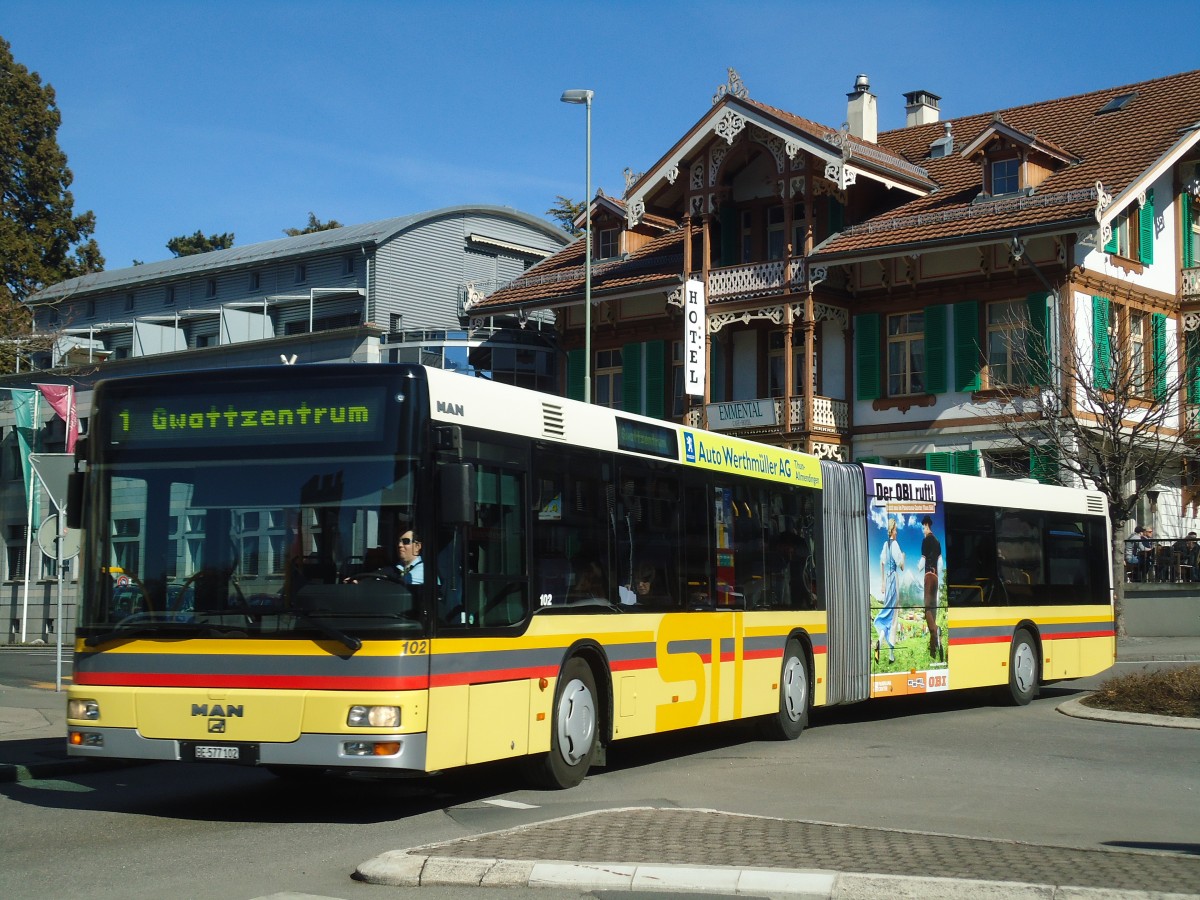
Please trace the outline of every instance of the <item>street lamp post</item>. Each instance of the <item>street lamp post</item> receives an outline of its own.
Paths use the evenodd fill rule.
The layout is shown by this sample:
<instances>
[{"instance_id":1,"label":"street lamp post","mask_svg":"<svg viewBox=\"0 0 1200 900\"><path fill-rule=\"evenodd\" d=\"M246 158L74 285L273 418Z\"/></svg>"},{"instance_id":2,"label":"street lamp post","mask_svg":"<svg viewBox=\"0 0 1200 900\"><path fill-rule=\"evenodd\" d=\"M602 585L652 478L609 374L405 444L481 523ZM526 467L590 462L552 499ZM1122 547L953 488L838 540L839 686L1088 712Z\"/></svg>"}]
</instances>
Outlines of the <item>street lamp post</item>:
<instances>
[{"instance_id":1,"label":"street lamp post","mask_svg":"<svg viewBox=\"0 0 1200 900\"><path fill-rule=\"evenodd\" d=\"M585 350L584 377L584 398L587 403L592 403L591 376L592 361L591 356L591 264L592 246L590 212L591 142L591 108L594 91L586 89L565 90L560 98L563 103L582 104L586 106L586 169L585 192Z\"/></svg>"}]
</instances>

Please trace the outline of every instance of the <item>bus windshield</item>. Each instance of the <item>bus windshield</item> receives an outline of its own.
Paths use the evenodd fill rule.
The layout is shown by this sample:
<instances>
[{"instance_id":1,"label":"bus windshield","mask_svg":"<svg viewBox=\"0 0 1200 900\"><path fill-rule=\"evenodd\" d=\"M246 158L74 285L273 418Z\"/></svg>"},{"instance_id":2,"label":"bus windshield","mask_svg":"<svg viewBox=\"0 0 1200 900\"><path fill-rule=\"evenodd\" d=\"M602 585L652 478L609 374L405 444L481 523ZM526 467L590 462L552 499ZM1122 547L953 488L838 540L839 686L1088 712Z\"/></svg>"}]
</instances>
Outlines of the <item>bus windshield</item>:
<instances>
[{"instance_id":1,"label":"bus windshield","mask_svg":"<svg viewBox=\"0 0 1200 900\"><path fill-rule=\"evenodd\" d=\"M399 531L413 528L417 460L400 456L331 456L286 459L198 460L163 462L110 462L92 470L100 482L90 542L92 584L81 617L81 625L98 633L136 631L138 635L194 634L263 637L323 634L337 638L368 632L417 631L424 627L423 587L394 576Z\"/></svg>"}]
</instances>

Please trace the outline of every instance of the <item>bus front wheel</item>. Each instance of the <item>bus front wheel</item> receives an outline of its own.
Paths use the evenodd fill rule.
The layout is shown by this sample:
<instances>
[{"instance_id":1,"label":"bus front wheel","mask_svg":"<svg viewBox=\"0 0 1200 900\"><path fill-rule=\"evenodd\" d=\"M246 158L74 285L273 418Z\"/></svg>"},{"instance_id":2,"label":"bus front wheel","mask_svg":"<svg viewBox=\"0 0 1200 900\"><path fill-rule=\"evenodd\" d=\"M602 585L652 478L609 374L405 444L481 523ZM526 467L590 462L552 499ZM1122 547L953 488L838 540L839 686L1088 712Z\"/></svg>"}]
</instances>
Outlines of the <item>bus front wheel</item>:
<instances>
[{"instance_id":1,"label":"bus front wheel","mask_svg":"<svg viewBox=\"0 0 1200 900\"><path fill-rule=\"evenodd\" d=\"M595 681L590 667L580 658L572 658L564 665L556 687L551 726L551 749L548 753L530 758L528 773L537 786L552 789L565 789L579 784L588 772L596 752L599 730L599 719Z\"/></svg>"},{"instance_id":2,"label":"bus front wheel","mask_svg":"<svg viewBox=\"0 0 1200 900\"><path fill-rule=\"evenodd\" d=\"M776 740L794 740L800 736L808 721L811 692L808 666L803 648L798 641L791 640L786 644L780 677L779 692L779 709L777 713L766 718L763 723L762 731L765 737Z\"/></svg>"},{"instance_id":3,"label":"bus front wheel","mask_svg":"<svg viewBox=\"0 0 1200 900\"><path fill-rule=\"evenodd\" d=\"M1027 630L1019 629L1015 632L1010 649L1008 698L1013 705L1027 705L1039 694L1039 658L1036 645L1033 638Z\"/></svg>"}]
</instances>

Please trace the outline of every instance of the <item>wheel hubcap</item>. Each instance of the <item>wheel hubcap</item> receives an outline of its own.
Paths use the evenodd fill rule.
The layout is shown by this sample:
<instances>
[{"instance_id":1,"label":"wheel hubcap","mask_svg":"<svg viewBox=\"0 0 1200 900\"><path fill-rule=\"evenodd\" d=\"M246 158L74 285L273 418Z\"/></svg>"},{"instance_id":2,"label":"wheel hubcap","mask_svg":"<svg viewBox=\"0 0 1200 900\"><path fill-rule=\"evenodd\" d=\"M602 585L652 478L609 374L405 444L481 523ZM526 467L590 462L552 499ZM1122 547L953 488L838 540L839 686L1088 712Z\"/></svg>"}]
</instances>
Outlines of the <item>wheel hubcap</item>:
<instances>
[{"instance_id":1,"label":"wheel hubcap","mask_svg":"<svg viewBox=\"0 0 1200 900\"><path fill-rule=\"evenodd\" d=\"M784 710L791 721L795 722L801 719L805 711L808 693L806 669L801 660L792 656L788 661L783 672L782 693Z\"/></svg>"},{"instance_id":2,"label":"wheel hubcap","mask_svg":"<svg viewBox=\"0 0 1200 900\"><path fill-rule=\"evenodd\" d=\"M1023 692L1029 691L1033 687L1035 669L1036 665L1032 649L1027 643L1021 643L1015 649L1012 669L1014 681L1019 690Z\"/></svg>"},{"instance_id":3,"label":"wheel hubcap","mask_svg":"<svg viewBox=\"0 0 1200 900\"><path fill-rule=\"evenodd\" d=\"M581 762L589 753L594 740L597 719L594 699L588 688L579 679L573 679L567 685L560 699L557 718L557 731L561 755L568 765L574 766Z\"/></svg>"}]
</instances>

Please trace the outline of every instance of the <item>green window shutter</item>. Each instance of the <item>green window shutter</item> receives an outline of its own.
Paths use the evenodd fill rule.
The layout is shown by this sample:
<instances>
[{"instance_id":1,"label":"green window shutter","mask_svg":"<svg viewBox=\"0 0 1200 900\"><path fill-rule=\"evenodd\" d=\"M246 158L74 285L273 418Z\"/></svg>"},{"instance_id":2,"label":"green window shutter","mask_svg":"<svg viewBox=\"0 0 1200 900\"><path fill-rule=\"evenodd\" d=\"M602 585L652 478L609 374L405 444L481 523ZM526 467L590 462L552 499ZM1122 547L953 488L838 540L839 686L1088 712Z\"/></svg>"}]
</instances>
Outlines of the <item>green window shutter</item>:
<instances>
[{"instance_id":1,"label":"green window shutter","mask_svg":"<svg viewBox=\"0 0 1200 900\"><path fill-rule=\"evenodd\" d=\"M629 343L622 346L622 410L629 412L643 414L642 395L643 382L642 369L642 355L643 345L639 343Z\"/></svg>"},{"instance_id":2,"label":"green window shutter","mask_svg":"<svg viewBox=\"0 0 1200 900\"><path fill-rule=\"evenodd\" d=\"M925 388L928 393L945 393L948 389L947 305L928 306L924 312L925 334L924 339L925 361Z\"/></svg>"},{"instance_id":3,"label":"green window shutter","mask_svg":"<svg viewBox=\"0 0 1200 900\"><path fill-rule=\"evenodd\" d=\"M663 420L666 416L666 364L665 360L666 344L663 340L645 342L645 359L644 374L646 385L646 407L643 414Z\"/></svg>"},{"instance_id":4,"label":"green window shutter","mask_svg":"<svg viewBox=\"0 0 1200 900\"><path fill-rule=\"evenodd\" d=\"M1110 222L1111 230L1110 240L1105 244L1103 248L1105 252L1113 254L1117 253L1119 248L1118 235L1118 220L1122 218L1125 214L1116 217Z\"/></svg>"},{"instance_id":5,"label":"green window shutter","mask_svg":"<svg viewBox=\"0 0 1200 900\"><path fill-rule=\"evenodd\" d=\"M724 266L735 265L739 260L738 252L739 242L739 214L737 208L730 204L725 204L720 209L719 213L721 236L720 258L719 265Z\"/></svg>"},{"instance_id":6,"label":"green window shutter","mask_svg":"<svg viewBox=\"0 0 1200 900\"><path fill-rule=\"evenodd\" d=\"M1193 330L1185 335L1185 363L1188 373L1186 389L1188 403L1200 403L1200 331Z\"/></svg>"},{"instance_id":7,"label":"green window shutter","mask_svg":"<svg viewBox=\"0 0 1200 900\"><path fill-rule=\"evenodd\" d=\"M865 314L854 317L857 387L856 400L876 400L881 396L880 377L880 364L882 353L880 342L880 314Z\"/></svg>"},{"instance_id":8,"label":"green window shutter","mask_svg":"<svg viewBox=\"0 0 1200 900\"><path fill-rule=\"evenodd\" d=\"M954 472L954 454L951 452L931 452L926 454L925 464L926 470L936 472L949 474Z\"/></svg>"},{"instance_id":9,"label":"green window shutter","mask_svg":"<svg viewBox=\"0 0 1200 900\"><path fill-rule=\"evenodd\" d=\"M831 235L842 231L844 227L844 207L840 202L832 197L830 197L828 203L829 233Z\"/></svg>"},{"instance_id":10,"label":"green window shutter","mask_svg":"<svg viewBox=\"0 0 1200 900\"><path fill-rule=\"evenodd\" d=\"M1155 230L1154 226L1155 214L1153 188L1146 191L1146 201L1139 213L1139 261L1148 265L1154 263L1154 240Z\"/></svg>"},{"instance_id":11,"label":"green window shutter","mask_svg":"<svg viewBox=\"0 0 1200 900\"><path fill-rule=\"evenodd\" d=\"M1109 299L1098 296L1092 296L1093 312L1093 374L1095 386L1103 390L1111 389L1111 381L1109 368L1110 354L1108 325L1109 321Z\"/></svg>"},{"instance_id":12,"label":"green window shutter","mask_svg":"<svg viewBox=\"0 0 1200 900\"><path fill-rule=\"evenodd\" d=\"M1045 484L1059 484L1057 455L1052 447L1044 449L1030 449L1030 472L1032 477Z\"/></svg>"},{"instance_id":13,"label":"green window shutter","mask_svg":"<svg viewBox=\"0 0 1200 900\"><path fill-rule=\"evenodd\" d=\"M1050 381L1049 365L1050 361L1048 331L1049 316L1047 306L1047 301L1050 295L1046 292L1028 294L1026 302L1030 326L1026 333L1026 354L1029 366L1028 383L1032 385L1048 385Z\"/></svg>"},{"instance_id":14,"label":"green window shutter","mask_svg":"<svg viewBox=\"0 0 1200 900\"><path fill-rule=\"evenodd\" d=\"M1154 397L1160 402L1165 400L1167 396L1167 363L1166 340L1166 316L1161 314L1152 314L1151 319L1151 327L1153 350L1153 363Z\"/></svg>"},{"instance_id":15,"label":"green window shutter","mask_svg":"<svg viewBox=\"0 0 1200 900\"><path fill-rule=\"evenodd\" d=\"M981 388L982 353L979 342L978 331L978 301L965 301L953 305L954 341L954 391L975 391Z\"/></svg>"},{"instance_id":16,"label":"green window shutter","mask_svg":"<svg viewBox=\"0 0 1200 900\"><path fill-rule=\"evenodd\" d=\"M952 471L958 474L977 476L980 474L980 461L981 455L979 451L975 450L970 450L966 451L953 451L953 467Z\"/></svg>"},{"instance_id":17,"label":"green window shutter","mask_svg":"<svg viewBox=\"0 0 1200 900\"><path fill-rule=\"evenodd\" d=\"M567 387L566 396L570 399L584 401L588 400L584 394L584 382L585 352L582 348L567 352Z\"/></svg>"},{"instance_id":18,"label":"green window shutter","mask_svg":"<svg viewBox=\"0 0 1200 900\"><path fill-rule=\"evenodd\" d=\"M725 354L723 342L714 338L710 342L710 356L708 370L708 379L711 402L722 402L726 401L725 392L726 379L725 364ZM698 398L696 402L702 402L702 398Z\"/></svg>"},{"instance_id":19,"label":"green window shutter","mask_svg":"<svg viewBox=\"0 0 1200 900\"><path fill-rule=\"evenodd\" d=\"M1190 208L1191 200L1190 193L1186 190L1180 193L1181 205L1181 213L1183 240L1183 268L1192 268L1196 265L1191 227L1191 212Z\"/></svg>"}]
</instances>

